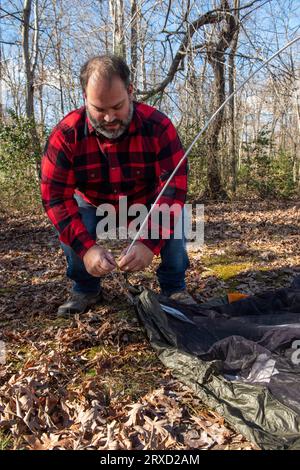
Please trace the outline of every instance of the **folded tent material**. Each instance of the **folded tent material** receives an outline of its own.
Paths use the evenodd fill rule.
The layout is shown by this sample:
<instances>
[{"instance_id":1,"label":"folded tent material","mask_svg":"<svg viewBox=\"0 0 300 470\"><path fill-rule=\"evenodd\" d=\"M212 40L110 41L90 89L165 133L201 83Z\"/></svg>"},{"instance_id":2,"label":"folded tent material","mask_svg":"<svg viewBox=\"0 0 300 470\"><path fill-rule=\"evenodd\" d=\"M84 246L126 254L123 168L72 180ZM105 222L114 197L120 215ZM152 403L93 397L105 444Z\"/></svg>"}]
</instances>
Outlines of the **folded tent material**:
<instances>
[{"instance_id":1,"label":"folded tent material","mask_svg":"<svg viewBox=\"0 0 300 470\"><path fill-rule=\"evenodd\" d=\"M174 375L192 388L202 401L225 417L236 430L263 449L300 449L300 348L300 304L300 284L297 278L291 287L246 298L230 303L227 298L217 299L195 306L187 306L155 294L151 291L145 289L136 300L136 307L139 318L153 347L166 367L172 369Z\"/></svg>"}]
</instances>

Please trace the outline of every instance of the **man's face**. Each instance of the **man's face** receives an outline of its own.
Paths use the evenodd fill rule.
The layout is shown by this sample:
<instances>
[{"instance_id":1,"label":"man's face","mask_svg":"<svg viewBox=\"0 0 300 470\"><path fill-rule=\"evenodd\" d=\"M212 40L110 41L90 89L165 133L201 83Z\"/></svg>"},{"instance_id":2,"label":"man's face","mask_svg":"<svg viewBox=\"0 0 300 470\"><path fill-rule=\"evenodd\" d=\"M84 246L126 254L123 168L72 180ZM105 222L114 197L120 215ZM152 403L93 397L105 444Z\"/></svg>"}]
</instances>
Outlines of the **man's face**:
<instances>
[{"instance_id":1,"label":"man's face","mask_svg":"<svg viewBox=\"0 0 300 470\"><path fill-rule=\"evenodd\" d=\"M97 132L110 139L115 139L122 135L128 127L131 121L133 113L132 92L132 85L126 88L124 82L118 77L114 77L109 82L92 75L89 80L85 92L85 103L88 117L92 125Z\"/></svg>"}]
</instances>

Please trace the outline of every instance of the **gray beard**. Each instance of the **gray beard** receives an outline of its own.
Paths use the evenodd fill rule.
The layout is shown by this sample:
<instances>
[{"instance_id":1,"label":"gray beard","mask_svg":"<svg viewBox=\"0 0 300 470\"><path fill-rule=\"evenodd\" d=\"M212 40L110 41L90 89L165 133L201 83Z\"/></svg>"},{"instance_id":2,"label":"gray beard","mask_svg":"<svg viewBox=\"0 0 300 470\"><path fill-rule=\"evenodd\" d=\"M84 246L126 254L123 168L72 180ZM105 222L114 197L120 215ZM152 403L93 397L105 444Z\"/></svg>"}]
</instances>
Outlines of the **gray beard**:
<instances>
[{"instance_id":1,"label":"gray beard","mask_svg":"<svg viewBox=\"0 0 300 470\"><path fill-rule=\"evenodd\" d=\"M106 128L91 116L87 107L86 108L86 112L89 119L92 125L96 132L96 133L100 134L109 139L116 139L125 133L131 122L133 116L134 108L133 103L131 100L130 104L128 117L124 120L121 121L119 129L112 131L107 130Z\"/></svg>"}]
</instances>

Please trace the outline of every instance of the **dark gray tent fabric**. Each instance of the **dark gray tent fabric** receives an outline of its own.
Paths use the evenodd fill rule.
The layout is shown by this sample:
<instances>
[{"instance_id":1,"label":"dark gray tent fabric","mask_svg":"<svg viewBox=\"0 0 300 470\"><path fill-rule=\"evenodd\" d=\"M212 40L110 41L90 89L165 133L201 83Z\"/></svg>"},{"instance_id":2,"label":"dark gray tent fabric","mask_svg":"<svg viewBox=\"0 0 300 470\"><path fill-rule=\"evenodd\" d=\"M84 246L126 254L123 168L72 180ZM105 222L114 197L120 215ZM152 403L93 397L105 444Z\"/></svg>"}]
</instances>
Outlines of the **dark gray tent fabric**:
<instances>
[{"instance_id":1,"label":"dark gray tent fabric","mask_svg":"<svg viewBox=\"0 0 300 470\"><path fill-rule=\"evenodd\" d=\"M230 304L221 300L195 306L187 306L155 294L151 291L145 289L135 302L139 318L145 329L152 346L156 349L161 360L183 382L190 386L204 402L225 417L234 428L263 449L300 449L300 348L300 304L300 286L296 280L291 288L277 290L248 298Z\"/></svg>"}]
</instances>

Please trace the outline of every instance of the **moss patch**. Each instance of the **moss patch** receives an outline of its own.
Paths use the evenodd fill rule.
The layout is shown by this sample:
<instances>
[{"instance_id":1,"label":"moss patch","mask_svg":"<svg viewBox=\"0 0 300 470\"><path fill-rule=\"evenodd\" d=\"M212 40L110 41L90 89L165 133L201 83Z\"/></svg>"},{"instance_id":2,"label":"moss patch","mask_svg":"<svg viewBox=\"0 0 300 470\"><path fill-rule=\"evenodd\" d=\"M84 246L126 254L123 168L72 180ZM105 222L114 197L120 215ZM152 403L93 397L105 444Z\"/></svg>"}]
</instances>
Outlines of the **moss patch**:
<instances>
[{"instance_id":1,"label":"moss patch","mask_svg":"<svg viewBox=\"0 0 300 470\"><path fill-rule=\"evenodd\" d=\"M254 267L252 263L240 263L238 264L213 264L210 268L217 277L225 281L226 281L238 275L242 272L247 271Z\"/></svg>"},{"instance_id":2,"label":"moss patch","mask_svg":"<svg viewBox=\"0 0 300 470\"><path fill-rule=\"evenodd\" d=\"M90 360L97 358L95 357L104 358L109 358L117 354L117 349L113 347L103 346L105 345L100 345L91 348L87 350L86 355Z\"/></svg>"}]
</instances>

